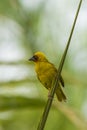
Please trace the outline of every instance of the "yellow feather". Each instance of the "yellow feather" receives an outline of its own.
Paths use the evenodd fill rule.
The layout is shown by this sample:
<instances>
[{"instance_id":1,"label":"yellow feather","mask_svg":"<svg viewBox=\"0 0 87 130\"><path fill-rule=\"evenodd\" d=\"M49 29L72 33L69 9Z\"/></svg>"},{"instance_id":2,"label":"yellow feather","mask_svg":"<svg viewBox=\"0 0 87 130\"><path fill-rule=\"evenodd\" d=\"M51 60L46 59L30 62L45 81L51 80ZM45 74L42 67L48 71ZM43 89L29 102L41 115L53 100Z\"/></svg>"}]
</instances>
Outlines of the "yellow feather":
<instances>
[{"instance_id":1,"label":"yellow feather","mask_svg":"<svg viewBox=\"0 0 87 130\"><path fill-rule=\"evenodd\" d=\"M45 87L50 90L52 85L52 81L53 81L57 73L57 70L53 64L48 61L45 55L41 52L36 52L32 58L30 60L34 61L35 65L35 70L37 74L37 76L40 81L44 86ZM66 100L66 97L63 91L62 90L61 86L59 85L56 90L56 94L59 101ZM62 85L63 86L64 86L64 82L62 76L60 76L60 82Z\"/></svg>"}]
</instances>

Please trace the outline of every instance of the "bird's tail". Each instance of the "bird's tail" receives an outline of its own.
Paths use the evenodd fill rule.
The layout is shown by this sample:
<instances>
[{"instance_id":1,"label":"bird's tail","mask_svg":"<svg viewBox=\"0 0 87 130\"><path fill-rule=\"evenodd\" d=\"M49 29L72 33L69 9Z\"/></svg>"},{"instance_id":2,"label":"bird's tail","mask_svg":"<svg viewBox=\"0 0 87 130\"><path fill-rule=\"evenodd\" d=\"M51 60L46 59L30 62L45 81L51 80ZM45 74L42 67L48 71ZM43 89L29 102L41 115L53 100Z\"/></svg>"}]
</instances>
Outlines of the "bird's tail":
<instances>
[{"instance_id":1,"label":"bird's tail","mask_svg":"<svg viewBox=\"0 0 87 130\"><path fill-rule=\"evenodd\" d=\"M59 85L56 91L56 93L57 99L61 102L62 101L66 101L66 97L63 91Z\"/></svg>"}]
</instances>

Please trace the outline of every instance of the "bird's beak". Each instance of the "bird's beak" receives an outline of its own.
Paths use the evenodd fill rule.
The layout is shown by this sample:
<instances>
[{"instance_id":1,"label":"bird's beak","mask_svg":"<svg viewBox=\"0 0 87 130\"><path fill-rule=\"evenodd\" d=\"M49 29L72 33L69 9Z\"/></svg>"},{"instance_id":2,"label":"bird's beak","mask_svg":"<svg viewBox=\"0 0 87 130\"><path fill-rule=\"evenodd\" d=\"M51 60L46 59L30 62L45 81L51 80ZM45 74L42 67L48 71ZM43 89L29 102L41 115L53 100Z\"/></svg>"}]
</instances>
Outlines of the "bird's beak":
<instances>
[{"instance_id":1,"label":"bird's beak","mask_svg":"<svg viewBox=\"0 0 87 130\"><path fill-rule=\"evenodd\" d=\"M31 61L35 61L35 59L36 58L32 57L28 60Z\"/></svg>"}]
</instances>

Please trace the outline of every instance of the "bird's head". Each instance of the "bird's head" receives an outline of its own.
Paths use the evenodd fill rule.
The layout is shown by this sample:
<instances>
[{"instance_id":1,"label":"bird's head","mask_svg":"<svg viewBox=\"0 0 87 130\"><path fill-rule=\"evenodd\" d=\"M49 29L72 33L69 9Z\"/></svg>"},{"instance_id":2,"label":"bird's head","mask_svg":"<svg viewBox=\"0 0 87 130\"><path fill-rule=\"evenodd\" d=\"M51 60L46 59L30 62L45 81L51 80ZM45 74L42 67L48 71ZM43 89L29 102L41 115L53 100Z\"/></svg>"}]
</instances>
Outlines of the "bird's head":
<instances>
[{"instance_id":1,"label":"bird's head","mask_svg":"<svg viewBox=\"0 0 87 130\"><path fill-rule=\"evenodd\" d=\"M48 61L45 56L44 53L40 52L37 52L33 55L34 56L29 59L30 61L39 62L44 62Z\"/></svg>"}]
</instances>

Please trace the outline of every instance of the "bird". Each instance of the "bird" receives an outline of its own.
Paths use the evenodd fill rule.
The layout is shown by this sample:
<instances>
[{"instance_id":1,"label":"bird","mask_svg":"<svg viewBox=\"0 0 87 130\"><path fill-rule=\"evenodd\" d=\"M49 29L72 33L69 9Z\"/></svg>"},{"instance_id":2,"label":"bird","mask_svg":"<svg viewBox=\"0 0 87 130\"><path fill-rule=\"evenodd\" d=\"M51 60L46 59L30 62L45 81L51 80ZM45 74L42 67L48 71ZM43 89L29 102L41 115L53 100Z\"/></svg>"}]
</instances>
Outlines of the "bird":
<instances>
[{"instance_id":1,"label":"bird","mask_svg":"<svg viewBox=\"0 0 87 130\"><path fill-rule=\"evenodd\" d=\"M29 61L33 61L35 65L35 69L37 76L37 77L44 87L48 89L50 92L52 85L52 81L53 83L55 76L56 78L57 73L57 69L56 69L55 65L48 60L43 52L37 51L39 52L34 53L34 54L29 60ZM57 87L55 92L58 100L58 101L62 102L60 101L66 101L66 97L62 89L63 86L64 88L64 81L61 75L60 74L58 85L58 87Z\"/></svg>"}]
</instances>

